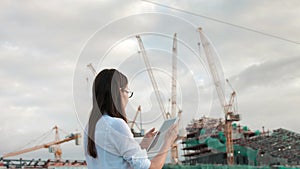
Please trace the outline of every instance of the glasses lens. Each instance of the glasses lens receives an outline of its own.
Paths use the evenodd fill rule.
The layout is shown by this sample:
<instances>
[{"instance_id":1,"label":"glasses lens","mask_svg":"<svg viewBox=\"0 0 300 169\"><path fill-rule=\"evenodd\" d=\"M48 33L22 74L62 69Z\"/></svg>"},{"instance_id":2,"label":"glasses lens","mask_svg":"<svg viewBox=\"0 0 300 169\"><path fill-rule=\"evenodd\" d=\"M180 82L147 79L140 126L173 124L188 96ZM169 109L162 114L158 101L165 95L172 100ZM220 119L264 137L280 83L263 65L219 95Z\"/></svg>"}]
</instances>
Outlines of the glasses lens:
<instances>
[{"instance_id":1,"label":"glasses lens","mask_svg":"<svg viewBox=\"0 0 300 169\"><path fill-rule=\"evenodd\" d=\"M128 91L128 96L130 99L133 95L133 92L132 91Z\"/></svg>"},{"instance_id":2,"label":"glasses lens","mask_svg":"<svg viewBox=\"0 0 300 169\"><path fill-rule=\"evenodd\" d=\"M120 88L122 89L120 90L122 90L128 94L128 98L131 98L133 96L133 92L129 90L125 89Z\"/></svg>"}]
</instances>

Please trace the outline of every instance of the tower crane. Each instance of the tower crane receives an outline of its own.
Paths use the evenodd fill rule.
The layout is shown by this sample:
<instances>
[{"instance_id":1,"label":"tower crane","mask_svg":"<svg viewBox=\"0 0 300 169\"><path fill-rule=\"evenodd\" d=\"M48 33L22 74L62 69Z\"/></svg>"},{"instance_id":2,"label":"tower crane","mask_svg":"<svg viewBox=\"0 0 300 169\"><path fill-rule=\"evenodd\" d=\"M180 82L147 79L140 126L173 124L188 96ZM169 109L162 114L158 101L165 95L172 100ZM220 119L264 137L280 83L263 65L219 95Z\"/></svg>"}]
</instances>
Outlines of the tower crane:
<instances>
[{"instance_id":1,"label":"tower crane","mask_svg":"<svg viewBox=\"0 0 300 169\"><path fill-rule=\"evenodd\" d=\"M171 100L171 113L166 113L162 100L160 93L158 91L158 87L152 71L151 66L146 53L143 43L140 37L141 36L136 36L136 37L138 41L141 52L146 66L147 71L151 81L158 103L164 119L172 118L176 117L176 90L177 69L177 35L175 32L173 40L172 55L172 81ZM173 143L171 151L172 160L173 164L178 162L178 147L177 143ZM182 111L180 110L179 109L178 116L180 118Z\"/></svg>"},{"instance_id":2,"label":"tower crane","mask_svg":"<svg viewBox=\"0 0 300 169\"><path fill-rule=\"evenodd\" d=\"M74 143L77 145L79 145L79 139L81 138L81 134L79 133L71 134L64 139L60 140L58 134L58 127L54 125L53 130L55 130L55 139L54 141L39 145L29 148L23 149L18 151L12 152L5 154L1 157L1 159L18 155L30 152L44 148L50 148L49 150L52 148L54 149L54 155L56 160L61 160L62 151L59 145L63 143L68 142L72 140L73 140L77 141ZM52 147L53 146L54 146L56 147Z\"/></svg>"},{"instance_id":3,"label":"tower crane","mask_svg":"<svg viewBox=\"0 0 300 169\"><path fill-rule=\"evenodd\" d=\"M236 93L233 89L233 91L228 102L226 102L225 96L225 92L222 86L220 78L220 75L217 70L217 66L214 57L216 57L216 53L213 48L209 41L204 34L202 30L202 28L198 28L198 30L202 44L206 57L211 75L214 82L219 100L225 114L225 127L226 145L226 149L227 161L228 165L233 165L234 163L234 152L232 136L232 122L234 121L238 121L240 120L240 116L238 114L234 114L233 106L235 95L236 97ZM200 43L198 43L198 44L200 48Z\"/></svg>"},{"instance_id":4,"label":"tower crane","mask_svg":"<svg viewBox=\"0 0 300 169\"><path fill-rule=\"evenodd\" d=\"M140 50L144 60L148 74L150 78L155 94L157 100L163 117L165 120L167 117L167 116L162 100L162 98L158 89L158 86L153 74L150 62L149 61L141 38L138 34L136 37L139 45Z\"/></svg>"}]
</instances>

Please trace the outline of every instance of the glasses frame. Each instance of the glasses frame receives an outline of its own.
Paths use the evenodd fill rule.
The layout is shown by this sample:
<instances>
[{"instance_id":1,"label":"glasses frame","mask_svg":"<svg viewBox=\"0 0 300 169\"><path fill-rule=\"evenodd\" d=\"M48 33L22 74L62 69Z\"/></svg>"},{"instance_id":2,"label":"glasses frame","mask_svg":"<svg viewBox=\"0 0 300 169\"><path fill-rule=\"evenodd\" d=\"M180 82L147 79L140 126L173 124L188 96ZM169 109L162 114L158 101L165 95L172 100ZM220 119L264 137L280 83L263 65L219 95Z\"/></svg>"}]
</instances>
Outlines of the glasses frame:
<instances>
[{"instance_id":1,"label":"glasses frame","mask_svg":"<svg viewBox=\"0 0 300 169\"><path fill-rule=\"evenodd\" d=\"M128 98L132 98L133 96L134 91L133 93L133 91L122 88L120 89L128 94Z\"/></svg>"}]
</instances>

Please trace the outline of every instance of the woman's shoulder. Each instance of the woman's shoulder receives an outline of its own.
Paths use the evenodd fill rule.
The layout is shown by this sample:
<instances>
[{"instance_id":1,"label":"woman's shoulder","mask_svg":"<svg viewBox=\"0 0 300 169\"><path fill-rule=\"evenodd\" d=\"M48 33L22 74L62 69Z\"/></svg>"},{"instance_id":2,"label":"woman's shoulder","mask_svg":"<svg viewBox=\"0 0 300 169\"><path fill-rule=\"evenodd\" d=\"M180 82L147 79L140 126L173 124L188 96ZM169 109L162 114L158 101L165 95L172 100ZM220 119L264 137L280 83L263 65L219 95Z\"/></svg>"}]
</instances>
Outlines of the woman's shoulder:
<instances>
[{"instance_id":1,"label":"woman's shoulder","mask_svg":"<svg viewBox=\"0 0 300 169\"><path fill-rule=\"evenodd\" d=\"M106 122L116 131L123 133L121 134L127 134L125 135L131 134L130 130L127 124L123 119L115 117L112 117L108 115L104 115L103 117Z\"/></svg>"},{"instance_id":2,"label":"woman's shoulder","mask_svg":"<svg viewBox=\"0 0 300 169\"><path fill-rule=\"evenodd\" d=\"M125 125L127 126L127 124L123 119L115 117L112 117L106 114L102 116L104 117L102 118L106 119L104 120L110 123L108 124L117 125L122 125L120 126Z\"/></svg>"}]
</instances>

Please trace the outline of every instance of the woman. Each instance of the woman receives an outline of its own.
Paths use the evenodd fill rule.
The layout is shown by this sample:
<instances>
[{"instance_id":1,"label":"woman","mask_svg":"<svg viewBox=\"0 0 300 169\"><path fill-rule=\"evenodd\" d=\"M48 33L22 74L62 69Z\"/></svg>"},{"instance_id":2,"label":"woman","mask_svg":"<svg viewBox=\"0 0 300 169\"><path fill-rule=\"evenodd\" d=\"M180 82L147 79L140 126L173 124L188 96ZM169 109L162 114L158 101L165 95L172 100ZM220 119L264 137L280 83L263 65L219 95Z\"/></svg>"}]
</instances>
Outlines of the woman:
<instances>
[{"instance_id":1,"label":"woman","mask_svg":"<svg viewBox=\"0 0 300 169\"><path fill-rule=\"evenodd\" d=\"M167 132L165 138L165 142L157 155L150 160L149 161L145 147L146 149L155 133L153 128L146 134L140 145L135 141L127 123L125 108L128 102L128 98L132 96L132 92L128 91L128 79L121 73L114 69L105 69L96 76L93 86L93 105L86 130L87 135L85 135L84 142L85 154L88 168L91 169L97 168L104 169L127 169L131 168L138 169L160 169L164 164L168 150L177 137L178 129L177 125L173 125Z\"/></svg>"}]
</instances>

